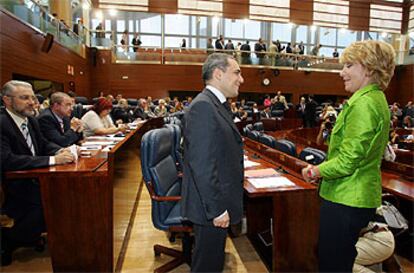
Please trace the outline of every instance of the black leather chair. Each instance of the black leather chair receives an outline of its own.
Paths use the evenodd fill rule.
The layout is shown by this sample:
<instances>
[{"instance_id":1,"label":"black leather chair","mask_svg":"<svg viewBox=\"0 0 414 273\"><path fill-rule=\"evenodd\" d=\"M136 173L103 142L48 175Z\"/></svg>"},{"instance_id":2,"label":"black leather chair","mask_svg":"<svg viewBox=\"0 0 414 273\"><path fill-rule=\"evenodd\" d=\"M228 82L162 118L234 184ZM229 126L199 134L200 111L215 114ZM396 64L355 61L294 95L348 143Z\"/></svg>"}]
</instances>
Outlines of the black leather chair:
<instances>
[{"instance_id":1,"label":"black leather chair","mask_svg":"<svg viewBox=\"0 0 414 273\"><path fill-rule=\"evenodd\" d=\"M273 117L282 118L284 115L284 111L282 110L272 110L271 112L271 116Z\"/></svg>"},{"instance_id":2,"label":"black leather chair","mask_svg":"<svg viewBox=\"0 0 414 273\"><path fill-rule=\"evenodd\" d=\"M259 142L272 148L275 148L276 143L276 139L272 136L264 134L259 136Z\"/></svg>"},{"instance_id":3,"label":"black leather chair","mask_svg":"<svg viewBox=\"0 0 414 273\"><path fill-rule=\"evenodd\" d=\"M247 134L246 136L251 139L257 141L259 140L260 132L253 130L248 130L246 134Z\"/></svg>"},{"instance_id":4,"label":"black leather chair","mask_svg":"<svg viewBox=\"0 0 414 273\"><path fill-rule=\"evenodd\" d=\"M174 233L183 232L182 252L177 250L159 245L154 245L154 252L157 257L162 253L174 257L174 259L153 271L158 273L167 272L185 263L191 264L191 254L192 238L189 236L192 229L181 216L181 207L180 203L181 195L181 179L178 174L174 159L171 153L174 141L171 130L167 128L161 128L152 130L144 134L141 143L141 163L143 179L152 199L152 221L154 226L158 229Z\"/></svg>"},{"instance_id":5,"label":"black leather chair","mask_svg":"<svg viewBox=\"0 0 414 273\"><path fill-rule=\"evenodd\" d=\"M252 124L248 124L244 127L250 131L254 130L253 125Z\"/></svg>"},{"instance_id":6,"label":"black leather chair","mask_svg":"<svg viewBox=\"0 0 414 273\"><path fill-rule=\"evenodd\" d=\"M313 165L318 165L324 161L326 157L326 153L322 151L311 147L306 147L308 148L303 149L299 155L299 157L300 159L309 163Z\"/></svg>"},{"instance_id":7,"label":"black leather chair","mask_svg":"<svg viewBox=\"0 0 414 273\"><path fill-rule=\"evenodd\" d=\"M79 103L83 105L88 105L89 103L88 99L85 97L84 97L79 96L75 97L75 103L77 104Z\"/></svg>"},{"instance_id":8,"label":"black leather chair","mask_svg":"<svg viewBox=\"0 0 414 273\"><path fill-rule=\"evenodd\" d=\"M129 98L127 99L128 105L135 107L138 105L138 101L137 99Z\"/></svg>"},{"instance_id":9,"label":"black leather chair","mask_svg":"<svg viewBox=\"0 0 414 273\"><path fill-rule=\"evenodd\" d=\"M165 127L169 129L171 131L173 138L172 151L172 155L175 160L177 168L181 171L182 170L183 162L182 152L181 145L182 134L180 125L175 124L166 124Z\"/></svg>"},{"instance_id":10,"label":"black leather chair","mask_svg":"<svg viewBox=\"0 0 414 273\"><path fill-rule=\"evenodd\" d=\"M276 140L275 147L278 150L292 156L296 157L296 147L294 143L288 140L284 139L279 139L281 140Z\"/></svg>"},{"instance_id":11,"label":"black leather chair","mask_svg":"<svg viewBox=\"0 0 414 273\"><path fill-rule=\"evenodd\" d=\"M264 127L263 122L256 122L256 124L255 122L253 126L254 130L255 130L259 132L264 132Z\"/></svg>"}]
</instances>

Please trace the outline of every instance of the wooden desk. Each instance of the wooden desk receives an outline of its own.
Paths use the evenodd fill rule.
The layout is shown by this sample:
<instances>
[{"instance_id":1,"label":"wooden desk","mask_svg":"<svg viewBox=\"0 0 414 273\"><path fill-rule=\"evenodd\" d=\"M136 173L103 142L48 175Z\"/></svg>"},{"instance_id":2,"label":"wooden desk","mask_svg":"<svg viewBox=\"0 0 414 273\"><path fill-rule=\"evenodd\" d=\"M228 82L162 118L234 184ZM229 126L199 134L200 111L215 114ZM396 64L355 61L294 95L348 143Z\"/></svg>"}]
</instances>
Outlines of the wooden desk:
<instances>
[{"instance_id":1,"label":"wooden desk","mask_svg":"<svg viewBox=\"0 0 414 273\"><path fill-rule=\"evenodd\" d=\"M140 128L130 133L108 153L102 152L91 158L81 158L75 163L25 171L6 172L6 179L23 178L37 178L40 184L44 214L48 233L48 243L51 255L53 271L58 272L109 272L118 271L122 265L123 253L131 223L133 219L138 190L141 183L138 179L138 167L125 172L125 167L131 162L138 164L138 152L140 139L145 132L153 128L160 127L163 123L162 119L154 119L142 124Z\"/></svg>"},{"instance_id":2,"label":"wooden desk","mask_svg":"<svg viewBox=\"0 0 414 273\"><path fill-rule=\"evenodd\" d=\"M305 182L291 175L284 175L288 178L296 185L290 188L275 188L257 189L249 182L245 180L244 187L247 198L246 206L247 226L247 234L252 243L271 271L276 272L313 272L317 271L317 244L319 224L319 200L315 186ZM257 159L257 153L252 149L245 147L250 160L260 163L260 167L254 167L255 169L266 168L274 168L275 165L269 163L262 159ZM272 229L272 246L265 247L258 234Z\"/></svg>"}]
</instances>

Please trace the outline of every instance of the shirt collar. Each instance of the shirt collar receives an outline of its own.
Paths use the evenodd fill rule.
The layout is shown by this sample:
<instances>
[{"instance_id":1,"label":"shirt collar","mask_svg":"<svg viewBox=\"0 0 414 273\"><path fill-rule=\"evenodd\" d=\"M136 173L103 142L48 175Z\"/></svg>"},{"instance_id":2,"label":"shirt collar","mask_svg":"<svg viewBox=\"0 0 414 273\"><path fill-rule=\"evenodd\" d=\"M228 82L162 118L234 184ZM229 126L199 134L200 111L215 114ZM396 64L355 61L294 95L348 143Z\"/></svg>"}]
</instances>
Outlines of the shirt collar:
<instances>
[{"instance_id":1,"label":"shirt collar","mask_svg":"<svg viewBox=\"0 0 414 273\"><path fill-rule=\"evenodd\" d=\"M27 117L23 118L10 111L10 110L6 108L6 110L9 114L20 130L22 124L24 123L28 124L28 120Z\"/></svg>"},{"instance_id":2,"label":"shirt collar","mask_svg":"<svg viewBox=\"0 0 414 273\"><path fill-rule=\"evenodd\" d=\"M348 106L351 106L356 100L364 95L368 92L375 91L380 91L380 89L378 85L374 83L375 84L370 84L360 89L353 94L346 104L348 104Z\"/></svg>"},{"instance_id":3,"label":"shirt collar","mask_svg":"<svg viewBox=\"0 0 414 273\"><path fill-rule=\"evenodd\" d=\"M59 123L62 123L63 121L63 119L51 109L50 110L54 116L55 116Z\"/></svg>"},{"instance_id":4,"label":"shirt collar","mask_svg":"<svg viewBox=\"0 0 414 273\"><path fill-rule=\"evenodd\" d=\"M226 98L221 91L220 91L216 88L210 85L207 85L206 88L210 90L218 99L222 105L225 101L226 103Z\"/></svg>"}]
</instances>

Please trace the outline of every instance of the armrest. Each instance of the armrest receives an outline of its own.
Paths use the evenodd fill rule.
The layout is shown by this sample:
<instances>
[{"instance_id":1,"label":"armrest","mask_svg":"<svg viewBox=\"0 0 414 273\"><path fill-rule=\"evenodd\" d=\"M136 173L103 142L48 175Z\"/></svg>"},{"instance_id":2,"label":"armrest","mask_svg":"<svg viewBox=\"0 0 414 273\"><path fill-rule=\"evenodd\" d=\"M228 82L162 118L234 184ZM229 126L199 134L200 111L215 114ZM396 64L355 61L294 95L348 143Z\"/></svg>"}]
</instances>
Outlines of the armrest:
<instances>
[{"instance_id":1,"label":"armrest","mask_svg":"<svg viewBox=\"0 0 414 273\"><path fill-rule=\"evenodd\" d=\"M160 196L155 193L153 186L151 181L146 182L144 181L146 184L150 194L151 199L159 202L162 201L177 201L181 200L181 196Z\"/></svg>"}]
</instances>

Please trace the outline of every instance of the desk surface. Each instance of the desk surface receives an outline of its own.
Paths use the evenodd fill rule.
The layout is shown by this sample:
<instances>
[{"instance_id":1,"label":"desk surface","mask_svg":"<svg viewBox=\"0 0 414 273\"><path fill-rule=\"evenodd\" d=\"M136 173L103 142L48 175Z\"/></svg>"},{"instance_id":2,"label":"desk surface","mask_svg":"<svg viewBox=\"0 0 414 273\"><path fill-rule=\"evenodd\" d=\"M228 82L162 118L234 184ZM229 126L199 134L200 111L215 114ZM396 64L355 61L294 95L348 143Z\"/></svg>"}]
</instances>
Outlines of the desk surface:
<instances>
[{"instance_id":1,"label":"desk surface","mask_svg":"<svg viewBox=\"0 0 414 273\"><path fill-rule=\"evenodd\" d=\"M292 187L284 187L262 188L256 188L245 178L244 185L244 190L248 193L249 197L261 196L272 195L277 192L292 191L315 190L315 185L306 182L294 176L287 174L281 173L281 175L287 178L296 185ZM255 157L254 154L255 152L251 148L245 147L246 154L249 160L261 164L253 167L245 168L245 170L256 170L268 168L275 168L275 165L268 162L263 159Z\"/></svg>"}]
</instances>

